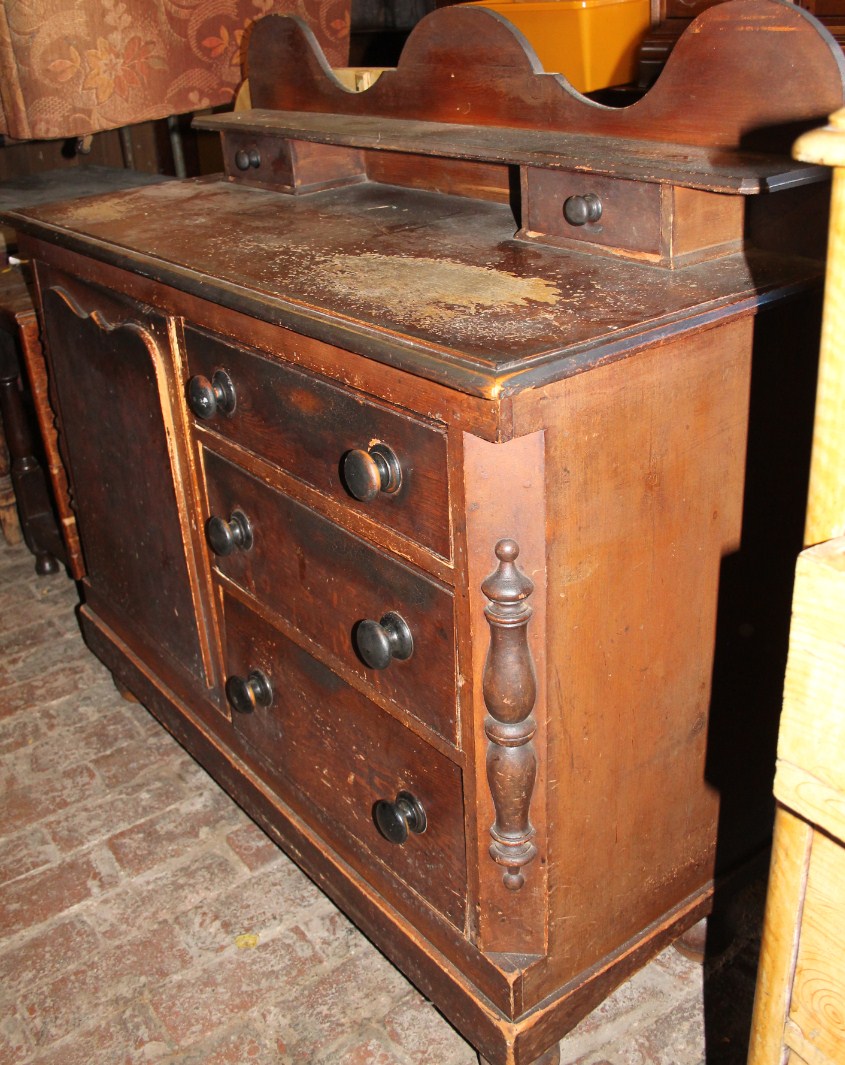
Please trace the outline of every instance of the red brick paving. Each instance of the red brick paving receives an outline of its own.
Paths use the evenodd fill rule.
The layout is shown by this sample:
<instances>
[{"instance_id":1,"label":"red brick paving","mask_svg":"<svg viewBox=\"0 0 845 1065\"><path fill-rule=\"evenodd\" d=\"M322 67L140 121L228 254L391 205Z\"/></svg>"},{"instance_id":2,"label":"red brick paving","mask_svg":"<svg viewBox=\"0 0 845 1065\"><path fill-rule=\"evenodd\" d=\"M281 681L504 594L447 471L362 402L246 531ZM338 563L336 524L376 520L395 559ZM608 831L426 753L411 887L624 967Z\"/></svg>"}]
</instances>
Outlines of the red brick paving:
<instances>
[{"instance_id":1,"label":"red brick paving","mask_svg":"<svg viewBox=\"0 0 845 1065\"><path fill-rule=\"evenodd\" d=\"M76 588L64 575L38 579L26 550L0 545L0 782L3 798L0 844L0 1065L463 1065L475 1065L472 1049L140 707L120 699L106 670L85 649L75 624ZM566 1065L714 1065L740 1065L754 972L753 957L730 969L734 1028L719 1030L719 998L696 966L669 950L625 985L562 1043Z\"/></svg>"}]
</instances>

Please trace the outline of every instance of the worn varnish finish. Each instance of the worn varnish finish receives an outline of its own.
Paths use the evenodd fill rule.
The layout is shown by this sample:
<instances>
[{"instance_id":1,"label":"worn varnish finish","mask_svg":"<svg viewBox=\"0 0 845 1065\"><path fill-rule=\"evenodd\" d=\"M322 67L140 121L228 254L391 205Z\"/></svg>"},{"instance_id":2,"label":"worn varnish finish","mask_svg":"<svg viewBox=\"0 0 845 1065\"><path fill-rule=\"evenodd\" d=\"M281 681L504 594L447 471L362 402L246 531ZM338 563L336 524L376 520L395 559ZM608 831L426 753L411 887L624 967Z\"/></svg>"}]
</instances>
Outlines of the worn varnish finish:
<instances>
[{"instance_id":1,"label":"worn varnish finish","mask_svg":"<svg viewBox=\"0 0 845 1065\"><path fill-rule=\"evenodd\" d=\"M273 689L271 706L233 715L233 726L246 740L254 757L285 800L316 820L349 860L368 871L374 866L385 880L399 877L462 929L465 915L466 877L460 768L452 761L434 751L388 714L381 713L369 701L344 684L335 673L282 636L234 598L225 597L227 637L226 658L228 674L245 674L257 667L264 669ZM423 806L428 822L424 835L411 835L404 846L392 845L373 830L371 813L376 800L392 801L401 790L409 790ZM320 764L324 772L314 774L313 765Z\"/></svg>"},{"instance_id":2,"label":"worn varnish finish","mask_svg":"<svg viewBox=\"0 0 845 1065\"><path fill-rule=\"evenodd\" d=\"M778 0L740 0L709 13L681 44L655 93L624 113L599 108L541 72L501 20L482 10L443 9L420 24L398 71L357 96L340 93L298 23L269 20L253 33L251 62L262 110L222 126L228 174L16 215L38 269L52 384L87 568L82 625L90 646L470 1039L490 1065L554 1062L557 1041L624 978L708 911L715 878L731 871L765 843L777 699L748 680L775 666L780 649L767 632L725 672L758 577L742 538L772 508L786 531L803 507L800 454L791 425L806 423L812 389L775 386L812 378L821 259L801 215L824 171L758 150L843 101L841 57L801 11ZM783 599L776 562L789 535L764 554L768 578ZM577 225L588 195L601 199L602 212ZM770 447L788 437L796 475Z\"/></svg>"},{"instance_id":3,"label":"worn varnish finish","mask_svg":"<svg viewBox=\"0 0 845 1065\"><path fill-rule=\"evenodd\" d=\"M332 114L377 116L523 129L557 129L680 144L737 147L760 143L788 152L791 143L789 127L825 115L839 106L843 58L835 45L820 52L817 26L800 8L742 0L746 7L720 5L704 12L678 42L652 92L630 107L618 109L592 106L558 74L543 75L537 58L511 31L510 24L495 12L470 11L459 6L441 10L419 23L409 38L396 71L388 71L363 95L344 91L317 49L304 47L313 37L304 24L273 16L251 43L248 69L253 107L291 111L320 111ZM755 34L755 61L749 65L745 33L735 31L738 18ZM814 83L797 84L794 64L813 67ZM730 108L725 108L725 71L730 71ZM283 63L293 71L286 79L277 77ZM761 71L769 83L766 93L759 91ZM430 76L433 68L446 73L433 83Z\"/></svg>"},{"instance_id":4,"label":"worn varnish finish","mask_svg":"<svg viewBox=\"0 0 845 1065\"><path fill-rule=\"evenodd\" d=\"M202 375L208 379L223 367L237 383L235 399L237 418L218 412L204 422L205 427L262 457L323 492L413 539L449 559L451 551L447 481L447 453L445 433L438 425L409 418L404 412L370 402L366 395L331 386L321 377L301 375L275 360L257 358L255 353L187 328L184 338L191 377ZM353 449L366 449L374 436L388 443L399 459L402 480L398 491L361 503L351 497L337 471L345 455Z\"/></svg>"}]
</instances>

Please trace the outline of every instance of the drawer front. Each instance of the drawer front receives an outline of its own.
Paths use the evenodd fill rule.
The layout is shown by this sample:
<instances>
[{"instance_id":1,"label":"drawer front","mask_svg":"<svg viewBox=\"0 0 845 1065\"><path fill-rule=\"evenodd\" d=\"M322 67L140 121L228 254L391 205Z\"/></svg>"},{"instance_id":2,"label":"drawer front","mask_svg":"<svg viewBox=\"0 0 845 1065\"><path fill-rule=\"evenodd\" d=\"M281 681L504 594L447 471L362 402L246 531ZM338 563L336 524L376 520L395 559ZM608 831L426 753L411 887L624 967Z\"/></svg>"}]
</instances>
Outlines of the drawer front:
<instances>
[{"instance_id":1,"label":"drawer front","mask_svg":"<svg viewBox=\"0 0 845 1065\"><path fill-rule=\"evenodd\" d=\"M461 928L464 922L466 875L461 769L435 750L232 597L225 596L227 677L247 678L255 669L267 676L272 692L270 705L257 704L252 712L233 712L233 723L246 747L281 796L293 805L377 886L393 873ZM374 809L379 800L391 803L405 791L420 803L426 816L424 832L409 831L403 844L389 843L376 828Z\"/></svg>"},{"instance_id":2,"label":"drawer front","mask_svg":"<svg viewBox=\"0 0 845 1065\"><path fill-rule=\"evenodd\" d=\"M236 401L231 414L217 412L203 423L226 438L245 447L317 489L446 558L451 557L445 432L369 400L356 393L188 328L185 334L190 375L211 381L219 369L230 375ZM348 488L343 470L344 459L351 451L367 452L376 442L387 446L395 454L400 472L398 489L391 483L367 502L356 499Z\"/></svg>"},{"instance_id":3,"label":"drawer front","mask_svg":"<svg viewBox=\"0 0 845 1065\"><path fill-rule=\"evenodd\" d=\"M251 529L252 545L247 551L237 546L230 554L214 558L216 569L327 650L376 689L452 743L457 743L454 611L452 592L414 571L211 452L204 451L210 515L231 525L237 512L245 515ZM397 613L409 627L413 646L410 658L393 658L384 669L366 667L355 648L363 620L379 623L388 613Z\"/></svg>"},{"instance_id":4,"label":"drawer front","mask_svg":"<svg viewBox=\"0 0 845 1065\"><path fill-rule=\"evenodd\" d=\"M528 168L526 180L527 217L526 229L554 240L598 245L623 252L657 258L661 254L663 235L661 187L657 184L610 178L592 174L574 173ZM577 222L568 222L564 204L572 200L584 204L583 211ZM591 196L593 204L601 204L599 217L594 221L587 218Z\"/></svg>"}]
</instances>

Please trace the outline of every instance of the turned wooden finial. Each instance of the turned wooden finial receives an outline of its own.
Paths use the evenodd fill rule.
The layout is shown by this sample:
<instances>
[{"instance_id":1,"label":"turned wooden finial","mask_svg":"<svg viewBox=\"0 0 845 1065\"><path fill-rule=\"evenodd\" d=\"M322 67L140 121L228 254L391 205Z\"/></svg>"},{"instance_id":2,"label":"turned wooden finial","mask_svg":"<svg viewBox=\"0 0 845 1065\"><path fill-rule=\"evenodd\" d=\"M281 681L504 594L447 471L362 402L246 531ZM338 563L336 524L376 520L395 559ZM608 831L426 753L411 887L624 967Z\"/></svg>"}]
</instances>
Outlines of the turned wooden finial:
<instances>
[{"instance_id":1,"label":"turned wooden finial","mask_svg":"<svg viewBox=\"0 0 845 1065\"><path fill-rule=\"evenodd\" d=\"M496 543L495 553L499 561L497 568L482 584L482 591L489 601L484 611L492 633L483 675L483 694L488 714L485 720L485 733L489 741L486 763L488 780L496 815L490 831L493 842L489 852L493 860L505 867L503 881L508 890L518 890L524 883L523 867L534 859L538 850L533 842L534 830L529 821L529 808L536 778L537 762L532 740L537 727L532 712L536 698L536 678L527 638L527 625L533 611L527 601L534 589L533 581L515 566L520 547L513 539L507 538Z\"/></svg>"}]
</instances>

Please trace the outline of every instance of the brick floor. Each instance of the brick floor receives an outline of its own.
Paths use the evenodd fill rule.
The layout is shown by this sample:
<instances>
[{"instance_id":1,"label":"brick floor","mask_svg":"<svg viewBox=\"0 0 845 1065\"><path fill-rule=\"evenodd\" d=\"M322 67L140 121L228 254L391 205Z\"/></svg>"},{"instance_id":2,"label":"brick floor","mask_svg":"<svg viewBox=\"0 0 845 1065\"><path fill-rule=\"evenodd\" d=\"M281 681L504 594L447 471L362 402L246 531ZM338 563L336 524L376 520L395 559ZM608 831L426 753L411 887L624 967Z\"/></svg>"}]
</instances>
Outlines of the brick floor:
<instances>
[{"instance_id":1,"label":"brick floor","mask_svg":"<svg viewBox=\"0 0 845 1065\"><path fill-rule=\"evenodd\" d=\"M120 699L107 672L85 648L75 626L76 587L65 575L38 578L26 550L0 545L0 779L3 795L0 846L0 1065L129 1065L135 1063L217 1065L474 1065L472 1049L140 707ZM561 1058L568 1065L743 1065L751 1006L763 885L747 891L733 948L723 959L702 969L669 949L622 987L563 1041Z\"/></svg>"}]
</instances>

